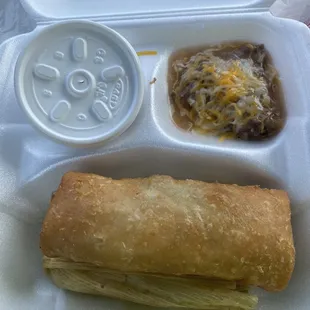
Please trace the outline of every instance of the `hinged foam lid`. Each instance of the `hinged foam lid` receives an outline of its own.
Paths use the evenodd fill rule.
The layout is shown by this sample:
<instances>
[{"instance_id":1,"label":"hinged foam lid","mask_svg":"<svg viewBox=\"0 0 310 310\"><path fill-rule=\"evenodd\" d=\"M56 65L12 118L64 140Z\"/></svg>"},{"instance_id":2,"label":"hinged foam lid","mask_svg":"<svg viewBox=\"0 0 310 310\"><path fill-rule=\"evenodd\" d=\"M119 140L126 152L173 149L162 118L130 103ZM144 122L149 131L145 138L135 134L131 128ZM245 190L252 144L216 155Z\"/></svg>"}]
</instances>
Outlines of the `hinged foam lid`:
<instances>
[{"instance_id":1,"label":"hinged foam lid","mask_svg":"<svg viewBox=\"0 0 310 310\"><path fill-rule=\"evenodd\" d=\"M203 14L209 11L239 11L268 10L275 0L168 0L151 0L147 1L135 0L119 0L113 1L91 0L43 0L21 0L27 12L37 20L42 22L65 19L78 18L85 18L100 19L101 21L118 20L125 20L139 18L150 18L177 15L182 13L193 14Z\"/></svg>"},{"instance_id":2,"label":"hinged foam lid","mask_svg":"<svg viewBox=\"0 0 310 310\"><path fill-rule=\"evenodd\" d=\"M143 95L143 84L142 73L136 53L129 43L120 35L109 28L96 23L84 21L72 21L54 24L41 30L21 53L16 66L15 75L15 89L20 104L34 125L47 135L61 142L79 146L99 143L121 133L129 127L136 117L141 106Z\"/></svg>"}]
</instances>

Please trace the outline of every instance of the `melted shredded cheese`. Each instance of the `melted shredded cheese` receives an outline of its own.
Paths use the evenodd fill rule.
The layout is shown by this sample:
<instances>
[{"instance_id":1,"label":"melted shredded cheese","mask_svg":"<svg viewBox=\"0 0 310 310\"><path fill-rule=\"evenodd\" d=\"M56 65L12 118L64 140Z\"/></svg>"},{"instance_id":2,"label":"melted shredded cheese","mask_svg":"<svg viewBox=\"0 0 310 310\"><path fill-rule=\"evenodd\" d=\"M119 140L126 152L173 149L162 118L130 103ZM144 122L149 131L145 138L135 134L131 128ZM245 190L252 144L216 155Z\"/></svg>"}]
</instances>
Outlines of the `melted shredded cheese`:
<instances>
[{"instance_id":1,"label":"melted shredded cheese","mask_svg":"<svg viewBox=\"0 0 310 310\"><path fill-rule=\"evenodd\" d=\"M279 116L276 112L273 101L269 94L269 88L277 74L273 67L269 66L268 73L270 78L266 78L266 73L263 67L263 57L261 63L256 63L251 57L245 58L234 57L228 59L224 59L217 55L221 47L215 47L199 53L189 58L178 60L173 63L173 67L176 77L173 87L172 97L181 114L186 115L193 124L193 127L199 131L215 133L222 137L231 136L236 137L240 131L254 124L259 127L259 134L263 134L268 131L267 122L273 119L279 120ZM251 47L254 51L255 45L249 45Z\"/></svg>"}]
</instances>

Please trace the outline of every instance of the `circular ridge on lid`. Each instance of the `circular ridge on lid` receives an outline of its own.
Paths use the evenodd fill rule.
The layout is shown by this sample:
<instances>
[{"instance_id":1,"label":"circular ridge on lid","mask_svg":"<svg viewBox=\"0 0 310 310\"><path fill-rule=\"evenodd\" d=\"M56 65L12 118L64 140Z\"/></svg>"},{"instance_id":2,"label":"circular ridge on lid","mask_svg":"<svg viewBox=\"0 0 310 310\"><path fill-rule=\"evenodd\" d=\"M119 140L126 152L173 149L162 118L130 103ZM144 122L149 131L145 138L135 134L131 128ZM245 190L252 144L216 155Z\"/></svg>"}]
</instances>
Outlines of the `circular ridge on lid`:
<instances>
[{"instance_id":1,"label":"circular ridge on lid","mask_svg":"<svg viewBox=\"0 0 310 310\"><path fill-rule=\"evenodd\" d=\"M19 56L15 70L15 89L17 97L22 108L35 126L44 133L57 141L75 146L86 146L100 143L124 132L134 121L140 109L143 98L143 77L138 57L134 49L120 34L105 26L90 21L69 21L48 26L38 33L28 44Z\"/></svg>"}]
</instances>

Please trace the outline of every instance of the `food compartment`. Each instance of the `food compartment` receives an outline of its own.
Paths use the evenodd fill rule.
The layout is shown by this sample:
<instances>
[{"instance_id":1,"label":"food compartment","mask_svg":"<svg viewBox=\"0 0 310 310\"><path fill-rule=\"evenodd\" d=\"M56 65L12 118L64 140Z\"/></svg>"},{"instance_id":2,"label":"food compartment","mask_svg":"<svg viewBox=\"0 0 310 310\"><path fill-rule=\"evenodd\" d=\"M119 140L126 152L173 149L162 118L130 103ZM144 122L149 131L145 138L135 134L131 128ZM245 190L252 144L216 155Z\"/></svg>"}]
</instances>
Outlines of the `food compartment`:
<instances>
[{"instance_id":1,"label":"food compartment","mask_svg":"<svg viewBox=\"0 0 310 310\"><path fill-rule=\"evenodd\" d=\"M281 181L269 173L243 161L234 160L223 157L213 158L200 152L189 154L185 151L153 148L137 148L116 151L109 153L61 161L41 171L21 187L10 197L11 205L1 211L5 213L0 219L1 227L9 233L1 235L1 249L5 254L0 262L14 273L4 272L0 284L0 288L5 286L6 298L2 305L13 310L19 309L21 300L18 296L22 295L27 297L24 301L26 309L40 308L43 303L49 301L48 309L66 310L87 308L98 309L105 307L114 307L121 310L126 309L153 309L147 307L101 298L77 294L57 289L42 271L41 253L39 247L39 234L43 218L46 213L52 194L57 188L64 173L71 170L76 171L94 173L115 178L128 178L144 177L156 174L165 174L180 179L188 178L210 182L235 183L242 185L258 185L269 188L285 188ZM286 294L293 299L304 291L290 286L285 293L271 294L257 289L254 293L259 295L261 307L257 310L264 309L264 306L280 310L287 302ZM302 260L299 264L304 268L308 261ZM292 303L287 309L296 309ZM306 229L305 223L300 229ZM11 300L15 300L15 304L11 304ZM25 237L20 239L20 233ZM296 281L294 275L292 284ZM17 280L22 277L23 281Z\"/></svg>"},{"instance_id":2,"label":"food compartment","mask_svg":"<svg viewBox=\"0 0 310 310\"><path fill-rule=\"evenodd\" d=\"M184 51L188 54L194 55L208 47L220 44L225 45L248 43L262 45L270 57L270 62L279 74L279 83L276 98L277 109L280 114L278 128L269 136L260 138L255 137L249 138L241 134L239 138L243 140L258 140L261 145L273 143L288 131L288 124L298 118L304 118L306 113L306 103L302 98L303 91L301 86L291 87L295 75L300 76L297 70L298 64L289 38L278 34L287 30L271 20L267 20L261 17L255 19L247 20L246 18L227 21L221 19L204 21L200 28L193 28L190 24L183 26L181 32L172 27L170 35L174 36L174 41L170 43L154 73L157 82L152 89L153 114L160 130L172 139L205 145L226 146L238 144L244 146L244 141L226 139L225 134L221 135L225 141L219 144L219 138L211 134L198 133L188 129L192 126L193 120L190 125L184 123L184 118L180 117L176 120L176 114L175 100L171 98L172 84L176 79L176 75L167 77L175 72L171 69L173 60L184 56ZM184 96L186 90L177 89ZM293 60L290 63L286 62L288 58ZM250 129L256 130L255 124ZM242 57L236 58L239 63ZM227 74L224 68L221 73ZM187 38L185 45L183 37ZM184 124L175 124L181 121ZM229 130L226 135L229 139ZM179 62L179 66L185 65Z\"/></svg>"},{"instance_id":3,"label":"food compartment","mask_svg":"<svg viewBox=\"0 0 310 310\"><path fill-rule=\"evenodd\" d=\"M278 73L272 62L271 57L263 44L254 44L247 42L230 42L217 45L181 49L173 53L168 60L168 92L172 119L177 126L186 131L199 133L203 135L214 135L221 140L230 139L249 141L260 141L269 139L277 135L285 125L285 114L282 89Z\"/></svg>"}]
</instances>

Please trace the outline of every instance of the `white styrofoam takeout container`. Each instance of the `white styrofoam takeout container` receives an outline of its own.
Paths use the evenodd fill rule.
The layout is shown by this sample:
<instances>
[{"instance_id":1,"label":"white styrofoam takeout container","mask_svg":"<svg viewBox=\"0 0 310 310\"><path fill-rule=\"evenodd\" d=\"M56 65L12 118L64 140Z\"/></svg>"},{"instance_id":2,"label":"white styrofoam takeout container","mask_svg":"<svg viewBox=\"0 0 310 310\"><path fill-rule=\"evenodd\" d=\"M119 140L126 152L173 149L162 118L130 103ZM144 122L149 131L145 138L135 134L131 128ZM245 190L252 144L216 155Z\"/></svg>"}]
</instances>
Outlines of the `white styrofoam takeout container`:
<instances>
[{"instance_id":1,"label":"white styrofoam takeout container","mask_svg":"<svg viewBox=\"0 0 310 310\"><path fill-rule=\"evenodd\" d=\"M145 309L144 307L106 299L64 292L56 288L43 273L41 265L41 254L38 247L40 227L52 192L56 189L63 173L69 170L88 171L116 178L145 176L153 174L167 174L177 178L187 178L244 185L257 184L264 187L283 188L289 192L292 202L294 236L297 252L296 268L289 286L283 293L271 294L255 289L260 298L259 310L310 310L310 232L308 228L310 220L310 104L310 37L308 28L297 22L276 18L267 11L272 1L254 0L189 1L181 0L147 2L133 1L118 1L106 3L99 0L62 1L58 0L22 0L24 6L37 22L37 28L31 33L12 38L1 45L0 54L0 65L2 72L0 79L0 181L0 309L50 310ZM32 128L18 104L15 96L13 72L19 54L36 33L40 32L46 25L71 18L92 19L111 27L125 37L137 51L156 50L159 55L140 57L141 64L145 77L145 94L141 109L132 126L120 136L110 141L102 147L87 149L75 149L55 143ZM273 139L257 143L248 143L240 141L225 141L221 143L215 138L184 132L174 126L169 115L166 75L169 55L178 48L233 40L250 41L264 44L271 54L282 79L287 115L285 127L280 134ZM148 84L155 76L158 81L152 85Z\"/></svg>"}]
</instances>

